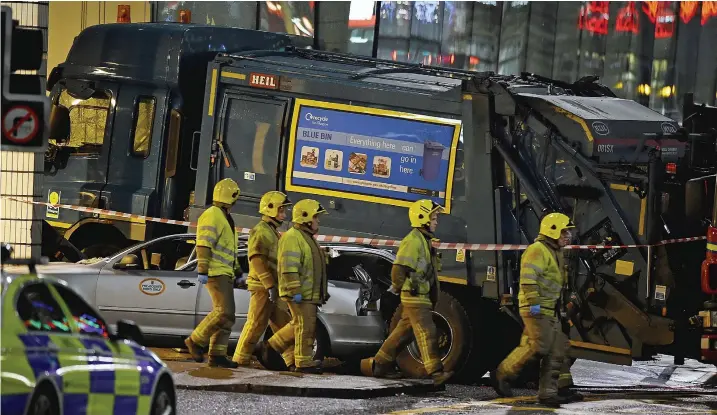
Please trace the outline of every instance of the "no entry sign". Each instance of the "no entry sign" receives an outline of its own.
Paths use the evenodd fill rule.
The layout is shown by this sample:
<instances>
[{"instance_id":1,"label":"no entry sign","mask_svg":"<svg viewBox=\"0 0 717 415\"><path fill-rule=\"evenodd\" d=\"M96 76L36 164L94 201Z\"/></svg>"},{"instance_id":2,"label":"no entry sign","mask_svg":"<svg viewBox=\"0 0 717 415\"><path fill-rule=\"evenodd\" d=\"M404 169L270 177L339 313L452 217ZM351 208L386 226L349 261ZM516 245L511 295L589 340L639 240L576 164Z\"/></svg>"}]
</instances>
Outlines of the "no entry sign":
<instances>
[{"instance_id":1,"label":"no entry sign","mask_svg":"<svg viewBox=\"0 0 717 415\"><path fill-rule=\"evenodd\" d=\"M7 111L2 120L2 126L4 138L15 144L25 144L31 142L37 135L41 122L36 112L31 108L27 106L14 106Z\"/></svg>"}]
</instances>

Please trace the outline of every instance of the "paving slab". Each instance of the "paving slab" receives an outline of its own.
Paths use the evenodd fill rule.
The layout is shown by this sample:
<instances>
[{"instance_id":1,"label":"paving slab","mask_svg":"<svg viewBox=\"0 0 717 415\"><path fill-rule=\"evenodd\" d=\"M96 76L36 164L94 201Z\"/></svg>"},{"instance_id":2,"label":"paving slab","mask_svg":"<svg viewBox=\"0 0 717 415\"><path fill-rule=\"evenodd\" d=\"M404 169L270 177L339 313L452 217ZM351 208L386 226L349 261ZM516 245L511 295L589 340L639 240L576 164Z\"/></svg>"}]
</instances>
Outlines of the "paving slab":
<instances>
[{"instance_id":1,"label":"paving slab","mask_svg":"<svg viewBox=\"0 0 717 415\"><path fill-rule=\"evenodd\" d=\"M236 369L211 368L204 364L193 362L164 360L173 372L177 389L214 391L219 392L253 393L257 394L348 399L363 399L404 394L415 395L444 390L445 386L434 386L430 379L421 380L411 379L385 379L328 373L320 375L270 371L262 369L241 367Z\"/></svg>"}]
</instances>

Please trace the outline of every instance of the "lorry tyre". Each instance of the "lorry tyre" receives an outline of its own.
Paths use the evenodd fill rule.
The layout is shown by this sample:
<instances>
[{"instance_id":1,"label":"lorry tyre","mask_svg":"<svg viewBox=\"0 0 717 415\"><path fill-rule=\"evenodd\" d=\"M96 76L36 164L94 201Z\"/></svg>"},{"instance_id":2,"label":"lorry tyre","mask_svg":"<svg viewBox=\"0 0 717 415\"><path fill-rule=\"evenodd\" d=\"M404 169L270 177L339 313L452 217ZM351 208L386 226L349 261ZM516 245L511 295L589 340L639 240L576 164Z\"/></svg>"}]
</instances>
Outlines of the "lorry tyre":
<instances>
[{"instance_id":1,"label":"lorry tyre","mask_svg":"<svg viewBox=\"0 0 717 415\"><path fill-rule=\"evenodd\" d=\"M455 371L454 377L459 375L464 368L472 346L472 331L467 314L459 302L451 295L441 291L435 308L433 312L433 317L438 333L438 352L443 364L445 371ZM409 377L418 378L423 378L427 376L415 338L411 335L409 344L399 352L396 361L403 374ZM402 307L399 307L391 320L390 331L394 329L400 320Z\"/></svg>"}]
</instances>

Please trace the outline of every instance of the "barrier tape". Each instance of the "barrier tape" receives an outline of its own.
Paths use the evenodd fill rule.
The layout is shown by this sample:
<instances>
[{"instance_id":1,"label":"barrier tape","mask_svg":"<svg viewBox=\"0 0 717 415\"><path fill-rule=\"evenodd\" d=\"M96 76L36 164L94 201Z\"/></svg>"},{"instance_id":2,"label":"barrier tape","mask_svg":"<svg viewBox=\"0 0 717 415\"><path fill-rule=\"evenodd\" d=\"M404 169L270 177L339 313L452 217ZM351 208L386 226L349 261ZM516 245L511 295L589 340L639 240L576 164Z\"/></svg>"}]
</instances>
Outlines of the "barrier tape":
<instances>
[{"instance_id":1,"label":"barrier tape","mask_svg":"<svg viewBox=\"0 0 717 415\"><path fill-rule=\"evenodd\" d=\"M63 204L53 204L46 202L24 200L12 197L2 197L6 199L21 203L39 205L113 217L140 220L191 227L196 228L196 222L183 221L151 217L126 213L110 210ZM487 244L453 243L437 242L433 244L437 249L448 250L487 251L511 251L527 249L528 245L514 244ZM398 247L402 241L398 240L324 235L315 235L316 241L327 243L350 243L364 245ZM671 244L706 240L706 236L693 237L664 240L652 245L644 244L622 245L568 245L564 249L587 250L645 248ZM237 232L243 235L248 235L251 229L236 227Z\"/></svg>"}]
</instances>

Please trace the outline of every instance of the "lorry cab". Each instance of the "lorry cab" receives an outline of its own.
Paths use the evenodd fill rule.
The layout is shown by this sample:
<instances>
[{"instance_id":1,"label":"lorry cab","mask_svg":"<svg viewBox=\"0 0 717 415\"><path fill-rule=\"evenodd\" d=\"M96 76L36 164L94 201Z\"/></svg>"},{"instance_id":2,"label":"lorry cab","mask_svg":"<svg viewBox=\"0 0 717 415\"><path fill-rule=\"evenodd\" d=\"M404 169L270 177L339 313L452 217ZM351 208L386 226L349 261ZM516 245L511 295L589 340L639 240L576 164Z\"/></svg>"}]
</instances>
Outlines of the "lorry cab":
<instances>
[{"instance_id":1,"label":"lorry cab","mask_svg":"<svg viewBox=\"0 0 717 415\"><path fill-rule=\"evenodd\" d=\"M45 160L44 196L48 202L107 209L138 215L180 219L188 203L194 175L191 165L196 158L198 140L193 140L200 127L207 64L220 52L283 48L291 43L288 36L250 30L170 23L156 24L109 24L89 27L77 36L65 62L52 70L48 83L52 102L50 145ZM87 256L103 256L153 233L145 221L125 221L64 209L49 209L45 219Z\"/></svg>"}]
</instances>

